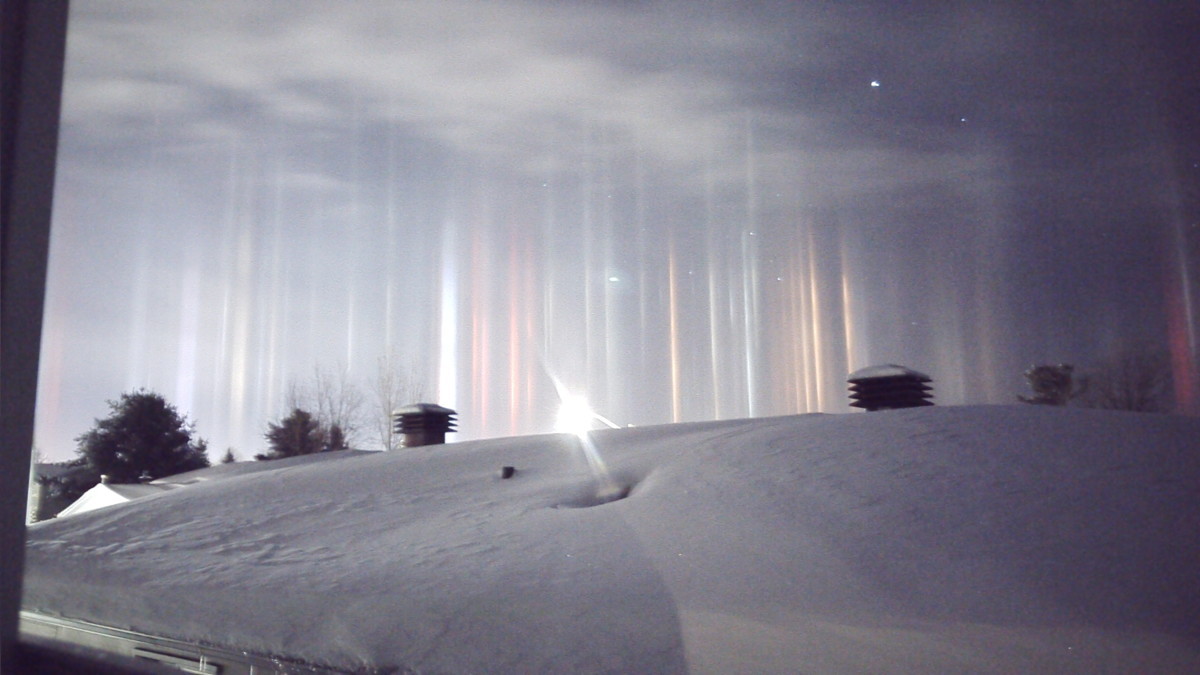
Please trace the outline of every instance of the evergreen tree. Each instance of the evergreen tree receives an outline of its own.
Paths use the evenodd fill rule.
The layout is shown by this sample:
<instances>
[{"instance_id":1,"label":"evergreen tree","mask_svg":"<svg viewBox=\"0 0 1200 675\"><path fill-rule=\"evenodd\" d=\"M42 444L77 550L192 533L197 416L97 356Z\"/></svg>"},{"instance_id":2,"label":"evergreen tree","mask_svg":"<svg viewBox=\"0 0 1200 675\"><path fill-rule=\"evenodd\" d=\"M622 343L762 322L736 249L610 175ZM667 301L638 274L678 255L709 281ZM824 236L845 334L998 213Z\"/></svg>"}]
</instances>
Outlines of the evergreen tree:
<instances>
[{"instance_id":1,"label":"evergreen tree","mask_svg":"<svg viewBox=\"0 0 1200 675\"><path fill-rule=\"evenodd\" d=\"M133 483L146 478L154 479L209 466L205 442L201 439L193 442L191 425L159 394L145 390L120 395L120 400L108 402L112 414L102 420L97 420L94 428L77 438L79 456L94 474L107 475L113 483Z\"/></svg>"},{"instance_id":2,"label":"evergreen tree","mask_svg":"<svg viewBox=\"0 0 1200 675\"><path fill-rule=\"evenodd\" d=\"M1024 375L1033 393L1032 397L1018 396L1019 400L1026 403L1061 406L1065 406L1073 399L1081 395L1087 386L1077 386L1073 375L1074 367L1068 364L1031 366Z\"/></svg>"},{"instance_id":3,"label":"evergreen tree","mask_svg":"<svg viewBox=\"0 0 1200 675\"><path fill-rule=\"evenodd\" d=\"M325 451L345 450L349 448L348 442L342 430L341 426L335 423L328 430L326 434L326 442L323 449Z\"/></svg>"},{"instance_id":4,"label":"evergreen tree","mask_svg":"<svg viewBox=\"0 0 1200 675\"><path fill-rule=\"evenodd\" d=\"M269 453L255 455L256 460L271 460L320 452L324 446L324 435L317 420L308 412L299 408L294 408L291 414L277 424L269 423L265 436L270 447Z\"/></svg>"},{"instance_id":5,"label":"evergreen tree","mask_svg":"<svg viewBox=\"0 0 1200 675\"><path fill-rule=\"evenodd\" d=\"M235 463L237 459L232 448L230 446L220 460L222 464Z\"/></svg>"}]
</instances>

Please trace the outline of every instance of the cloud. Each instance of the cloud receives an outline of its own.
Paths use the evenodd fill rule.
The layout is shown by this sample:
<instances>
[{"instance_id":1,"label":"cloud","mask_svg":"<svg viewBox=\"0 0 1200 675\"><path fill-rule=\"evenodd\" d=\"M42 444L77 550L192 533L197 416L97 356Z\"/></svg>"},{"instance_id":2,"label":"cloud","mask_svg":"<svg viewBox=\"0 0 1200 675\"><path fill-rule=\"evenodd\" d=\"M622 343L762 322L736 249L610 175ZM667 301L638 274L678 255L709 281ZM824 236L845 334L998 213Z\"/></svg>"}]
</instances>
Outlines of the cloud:
<instances>
[{"instance_id":1,"label":"cloud","mask_svg":"<svg viewBox=\"0 0 1200 675\"><path fill-rule=\"evenodd\" d=\"M598 128L612 147L635 151L669 169L692 171L704 162L730 153L752 99L743 82L707 62L714 52L759 50L755 27L744 22L714 30L712 23L685 21L669 27L647 20L647 13L600 5L568 6L533 2L479 3L462 1L345 4L330 12L327 3L238 3L213 11L213 5L127 1L77 5L72 32L66 127L83 135L117 140L146 133L153 124L167 124L181 139L210 139L216 126L244 136L275 125L294 131L344 125L352 118L364 125L395 125L464 154L489 156L532 170L546 167L548 152L562 165L577 162L587 143L569 144ZM544 138L565 140L547 149Z\"/></svg>"}]
</instances>

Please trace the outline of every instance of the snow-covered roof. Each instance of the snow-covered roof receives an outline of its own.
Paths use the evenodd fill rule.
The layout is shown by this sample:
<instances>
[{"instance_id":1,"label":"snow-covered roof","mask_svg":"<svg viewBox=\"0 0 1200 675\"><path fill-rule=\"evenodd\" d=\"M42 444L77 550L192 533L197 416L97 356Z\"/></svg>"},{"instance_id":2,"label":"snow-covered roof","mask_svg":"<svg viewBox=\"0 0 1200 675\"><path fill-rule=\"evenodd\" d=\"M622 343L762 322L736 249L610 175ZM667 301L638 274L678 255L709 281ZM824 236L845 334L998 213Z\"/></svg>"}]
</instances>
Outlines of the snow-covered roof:
<instances>
[{"instance_id":1,"label":"snow-covered roof","mask_svg":"<svg viewBox=\"0 0 1200 675\"><path fill-rule=\"evenodd\" d=\"M254 473L288 467L328 461L353 456L375 454L371 451L355 450L342 450L316 453L272 460L235 462L220 464L160 478L149 482L154 484L186 485L211 480Z\"/></svg>"},{"instance_id":2,"label":"snow-covered roof","mask_svg":"<svg viewBox=\"0 0 1200 675\"><path fill-rule=\"evenodd\" d=\"M57 517L66 517L109 506L125 503L134 499L160 493L174 487L166 485L99 483L88 490L75 501L60 512Z\"/></svg>"},{"instance_id":3,"label":"snow-covered roof","mask_svg":"<svg viewBox=\"0 0 1200 675\"><path fill-rule=\"evenodd\" d=\"M394 410L392 415L403 414L423 414L427 413L445 415L452 414L456 414L456 411L446 407L431 403L416 403L403 406Z\"/></svg>"},{"instance_id":4,"label":"snow-covered roof","mask_svg":"<svg viewBox=\"0 0 1200 675\"><path fill-rule=\"evenodd\" d=\"M488 440L288 466L202 483L116 508L30 526L23 600L25 609L194 642L362 672L1199 672L1200 640L1194 607L1200 606L1200 529L1193 526L1200 509L1200 419L1017 405L915 408L884 415L813 415L596 431L586 441L569 434Z\"/></svg>"},{"instance_id":5,"label":"snow-covered roof","mask_svg":"<svg viewBox=\"0 0 1200 675\"><path fill-rule=\"evenodd\" d=\"M895 364L883 364L862 368L850 374L847 379L850 383L868 379L906 377L911 378L915 377L924 381L930 381L929 377L923 373Z\"/></svg>"},{"instance_id":6,"label":"snow-covered roof","mask_svg":"<svg viewBox=\"0 0 1200 675\"><path fill-rule=\"evenodd\" d=\"M101 483L88 490L77 500L60 512L57 517L70 516L99 508L125 503L135 499L160 493L167 490L207 481L245 475L265 471L329 461L358 455L375 454L368 451L344 450L304 455L276 460L220 464L169 476L144 483L129 484L119 483Z\"/></svg>"}]
</instances>

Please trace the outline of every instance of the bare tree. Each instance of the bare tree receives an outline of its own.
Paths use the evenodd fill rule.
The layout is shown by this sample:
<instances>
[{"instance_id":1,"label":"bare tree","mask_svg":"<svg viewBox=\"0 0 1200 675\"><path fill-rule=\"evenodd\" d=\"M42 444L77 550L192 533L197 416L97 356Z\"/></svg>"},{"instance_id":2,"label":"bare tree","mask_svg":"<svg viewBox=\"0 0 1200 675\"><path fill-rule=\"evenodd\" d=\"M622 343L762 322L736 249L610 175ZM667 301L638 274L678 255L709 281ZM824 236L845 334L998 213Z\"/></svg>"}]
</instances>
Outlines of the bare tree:
<instances>
[{"instance_id":1,"label":"bare tree","mask_svg":"<svg viewBox=\"0 0 1200 675\"><path fill-rule=\"evenodd\" d=\"M361 388L350 379L348 369L344 368L330 370L317 366L311 381L308 385L293 381L289 385L285 397L285 407L290 410L302 410L310 413L318 424L322 443L329 449L341 449L354 446L358 441L363 424L365 398Z\"/></svg>"},{"instance_id":2,"label":"bare tree","mask_svg":"<svg viewBox=\"0 0 1200 675\"><path fill-rule=\"evenodd\" d=\"M311 398L308 386L293 378L289 381L284 396L284 406L285 410L305 409L309 408Z\"/></svg>"},{"instance_id":3,"label":"bare tree","mask_svg":"<svg viewBox=\"0 0 1200 675\"><path fill-rule=\"evenodd\" d=\"M343 445L348 446L359 440L364 410L365 398L360 387L349 379L348 369L342 368L335 371L330 371L317 368L314 377L314 392L317 404L315 412L320 423L327 433L337 427L342 435Z\"/></svg>"},{"instance_id":4,"label":"bare tree","mask_svg":"<svg viewBox=\"0 0 1200 675\"><path fill-rule=\"evenodd\" d=\"M379 357L376 380L373 392L376 404L374 415L378 429L380 442L384 450L392 450L399 447L401 438L395 432L392 420L392 411L404 405L417 402L425 395L414 368L410 366L402 366L394 353Z\"/></svg>"},{"instance_id":5,"label":"bare tree","mask_svg":"<svg viewBox=\"0 0 1200 675\"><path fill-rule=\"evenodd\" d=\"M1169 363L1165 354L1160 351L1143 346L1130 346L1122 349L1095 368L1088 378L1089 388L1083 403L1088 407L1143 412L1165 412L1169 407L1168 394L1171 382Z\"/></svg>"}]
</instances>

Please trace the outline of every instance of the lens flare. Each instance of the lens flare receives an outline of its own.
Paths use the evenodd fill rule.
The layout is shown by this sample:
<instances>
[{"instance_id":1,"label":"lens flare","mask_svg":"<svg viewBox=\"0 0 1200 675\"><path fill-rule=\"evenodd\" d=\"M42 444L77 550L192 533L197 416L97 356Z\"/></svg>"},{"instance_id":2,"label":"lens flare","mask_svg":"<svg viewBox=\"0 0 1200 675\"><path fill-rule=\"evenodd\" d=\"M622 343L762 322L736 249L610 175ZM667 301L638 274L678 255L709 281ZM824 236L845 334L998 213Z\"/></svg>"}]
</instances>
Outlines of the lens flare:
<instances>
[{"instance_id":1,"label":"lens flare","mask_svg":"<svg viewBox=\"0 0 1200 675\"><path fill-rule=\"evenodd\" d=\"M559 432L576 434L582 436L591 430L596 416L585 399L578 396L567 396L562 400L556 419L555 430Z\"/></svg>"}]
</instances>

